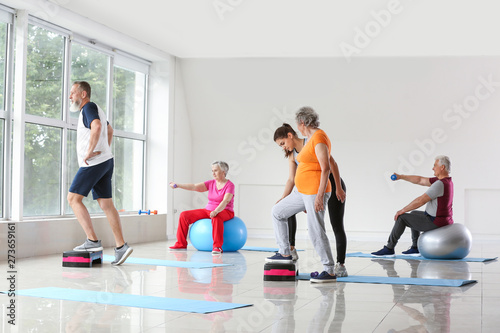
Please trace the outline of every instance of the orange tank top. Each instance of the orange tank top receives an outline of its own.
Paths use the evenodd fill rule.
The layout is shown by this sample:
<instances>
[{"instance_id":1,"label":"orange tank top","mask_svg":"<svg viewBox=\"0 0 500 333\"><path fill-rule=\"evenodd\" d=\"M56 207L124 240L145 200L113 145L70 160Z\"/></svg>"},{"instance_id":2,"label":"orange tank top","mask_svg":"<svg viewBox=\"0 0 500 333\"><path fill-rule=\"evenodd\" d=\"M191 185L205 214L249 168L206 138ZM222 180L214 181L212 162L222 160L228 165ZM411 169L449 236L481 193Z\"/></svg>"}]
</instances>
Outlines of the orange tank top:
<instances>
[{"instance_id":1,"label":"orange tank top","mask_svg":"<svg viewBox=\"0 0 500 333\"><path fill-rule=\"evenodd\" d=\"M299 163L296 171L295 180L295 184L298 191L303 194L310 195L314 195L318 193L321 175L321 167L318 161L315 151L316 145L320 143L327 145L328 149L328 158L330 157L331 145L329 138L323 130L318 129L310 138L297 156L297 160ZM327 178L327 185L326 192L331 192L331 185L329 180Z\"/></svg>"}]
</instances>

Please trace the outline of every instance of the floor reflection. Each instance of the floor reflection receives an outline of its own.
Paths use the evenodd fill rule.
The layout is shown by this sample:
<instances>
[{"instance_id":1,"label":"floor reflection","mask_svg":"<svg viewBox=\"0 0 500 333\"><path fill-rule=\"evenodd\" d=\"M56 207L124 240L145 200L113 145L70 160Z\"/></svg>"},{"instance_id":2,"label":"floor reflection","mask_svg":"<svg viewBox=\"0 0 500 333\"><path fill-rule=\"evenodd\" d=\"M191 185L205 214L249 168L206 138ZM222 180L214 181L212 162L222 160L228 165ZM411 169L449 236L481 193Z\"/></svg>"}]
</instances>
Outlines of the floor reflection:
<instances>
[{"instance_id":1,"label":"floor reflection","mask_svg":"<svg viewBox=\"0 0 500 333\"><path fill-rule=\"evenodd\" d=\"M333 283L335 284L315 285L315 287L322 295L319 308L310 322L308 328L308 333L319 332L331 332L333 333L342 332L342 327L346 314L346 310L344 293L345 283ZM330 319L333 315L333 319L330 321ZM327 326L329 321L331 323Z\"/></svg>"},{"instance_id":2,"label":"floor reflection","mask_svg":"<svg viewBox=\"0 0 500 333\"><path fill-rule=\"evenodd\" d=\"M320 332L341 332L343 323L346 315L346 310L344 293L345 283L337 283L335 284L315 285L314 288L320 295L319 302L314 301L314 305L319 307L307 325L307 332L313 333ZM274 304L276 309L275 314L275 320L272 329L272 333L283 333L296 332L295 306L298 299L296 292L297 286L299 282L264 281L264 298ZM303 322L299 327L304 327Z\"/></svg>"},{"instance_id":3,"label":"floor reflection","mask_svg":"<svg viewBox=\"0 0 500 333\"><path fill-rule=\"evenodd\" d=\"M471 287L471 285L462 287L451 287L447 288L430 286L400 285L391 285L393 292L393 298L395 305L411 318L413 323L406 328L398 330L392 329L388 332L450 332L450 320L451 296L457 293L461 293ZM467 262L455 262L420 260L403 260L410 268L410 277L415 278L438 279L462 279L467 280L471 279L471 274L469 266ZM378 263L385 270L388 277L400 277L395 268L395 259L372 259L372 261Z\"/></svg>"},{"instance_id":4,"label":"floor reflection","mask_svg":"<svg viewBox=\"0 0 500 333\"><path fill-rule=\"evenodd\" d=\"M265 300L269 301L275 305L276 311L274 311L275 319L272 332L280 333L291 332L295 332L295 306L298 297L296 293L296 289L299 281L264 281L264 296Z\"/></svg>"},{"instance_id":5,"label":"floor reflection","mask_svg":"<svg viewBox=\"0 0 500 333\"><path fill-rule=\"evenodd\" d=\"M101 332L115 328L118 329L121 324L130 322L131 316L130 311L124 312L120 306L81 302L71 302L63 307L61 302L62 312L65 323L64 328L64 332L68 333L91 332ZM95 287L90 290L114 293L128 293L128 290L132 283L130 273L118 266L113 266L113 274L104 280L104 288L100 285L95 285ZM95 273L99 274L101 270L93 270L91 274L85 274L79 275L66 272L62 275L67 279L86 279L90 277L95 278Z\"/></svg>"},{"instance_id":6,"label":"floor reflection","mask_svg":"<svg viewBox=\"0 0 500 333\"><path fill-rule=\"evenodd\" d=\"M187 251L175 251L174 255L177 261L206 262L210 261L215 264L231 264L231 266L218 267L198 269L192 268L177 268L178 282L178 288L180 292L191 294L201 294L206 301L233 303L233 285L239 283L246 273L246 262L244 256L237 252L226 253L218 255L213 255L209 252L199 251L192 253L188 260ZM233 311L221 311L208 314L201 314L198 316L211 322L210 329L207 329L208 332L225 332L224 323L233 317Z\"/></svg>"}]
</instances>

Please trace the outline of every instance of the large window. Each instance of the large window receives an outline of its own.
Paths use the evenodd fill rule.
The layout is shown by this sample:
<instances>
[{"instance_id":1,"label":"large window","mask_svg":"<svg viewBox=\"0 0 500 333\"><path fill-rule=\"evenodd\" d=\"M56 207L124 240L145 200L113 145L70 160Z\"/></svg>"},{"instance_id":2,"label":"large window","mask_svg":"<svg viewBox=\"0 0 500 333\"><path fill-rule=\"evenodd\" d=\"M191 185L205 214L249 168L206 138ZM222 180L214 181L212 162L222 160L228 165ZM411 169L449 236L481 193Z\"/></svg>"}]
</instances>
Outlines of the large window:
<instances>
[{"instance_id":1,"label":"large window","mask_svg":"<svg viewBox=\"0 0 500 333\"><path fill-rule=\"evenodd\" d=\"M107 46L88 42L85 38L72 36L71 32L34 18L25 19L26 51L26 77L23 83L25 90L24 108L5 107L12 99L5 96L9 86L13 87L13 78L6 73L14 67L12 57L7 56L14 46L8 41L12 33L11 22L4 22L0 5L0 174L2 178L0 196L3 203L5 166L20 159L13 156L21 156L21 170L23 187L19 187L22 193L21 211L25 217L43 217L74 214L66 201L68 189L79 167L76 154L76 131L79 112L69 112L69 91L73 81L85 80L90 83L92 90L91 100L102 108L114 130L112 149L115 161L113 180L113 197L117 208L121 211L135 211L143 207L143 189L146 134L145 121L146 117L147 85L149 62L121 53ZM24 150L19 154L10 155L11 147L17 152L21 151L12 142L12 128L10 119L14 119L14 124L22 124L24 134L19 146ZM91 213L97 213L101 210L91 194L83 200ZM4 214L4 205L0 205L2 217L7 218ZM12 115L25 111L22 117Z\"/></svg>"},{"instance_id":2,"label":"large window","mask_svg":"<svg viewBox=\"0 0 500 333\"><path fill-rule=\"evenodd\" d=\"M143 194L144 164L140 162L144 159L145 143L145 106L146 75L136 70L128 69L118 66L114 66L113 105L113 122L117 133L117 137L113 146L115 158L115 181L116 185L114 195L117 207L127 210L131 207L137 208L141 206L141 192Z\"/></svg>"},{"instance_id":3,"label":"large window","mask_svg":"<svg viewBox=\"0 0 500 333\"><path fill-rule=\"evenodd\" d=\"M144 134L144 127L145 89L146 75L142 73L115 66L114 71L114 121L116 129L135 133Z\"/></svg>"},{"instance_id":4,"label":"large window","mask_svg":"<svg viewBox=\"0 0 500 333\"><path fill-rule=\"evenodd\" d=\"M143 141L124 138L122 137L115 137L113 145L113 153L115 157L115 175L114 173L115 185L113 195L115 199L115 204L118 210L130 210L136 208L139 210L142 205L143 179L143 174L144 166L142 162L144 155L144 145Z\"/></svg>"},{"instance_id":5,"label":"large window","mask_svg":"<svg viewBox=\"0 0 500 333\"><path fill-rule=\"evenodd\" d=\"M73 42L71 46L72 59L71 64L71 82L78 81L86 81L90 83L92 88L92 101L101 107L106 112L108 103L107 99L109 71L110 56L92 49L76 42ZM76 118L78 117L78 113L71 113L71 116Z\"/></svg>"},{"instance_id":6,"label":"large window","mask_svg":"<svg viewBox=\"0 0 500 333\"><path fill-rule=\"evenodd\" d=\"M34 24L28 24L26 92L25 114L37 117L31 117L25 125L24 166L24 181L23 210L24 216L44 216L61 214L61 183L62 161L61 145L62 141L63 96L64 74L63 70L66 38L60 34ZM43 118L38 120L37 116Z\"/></svg>"},{"instance_id":7,"label":"large window","mask_svg":"<svg viewBox=\"0 0 500 333\"><path fill-rule=\"evenodd\" d=\"M62 160L61 155L61 135L62 129L53 127L27 123L25 130L24 178L24 216L36 216L59 215L61 212L60 208L61 198L61 164Z\"/></svg>"},{"instance_id":8,"label":"large window","mask_svg":"<svg viewBox=\"0 0 500 333\"><path fill-rule=\"evenodd\" d=\"M62 119L62 106L64 74L63 69L65 45L65 37L33 24L30 24L28 38L27 74L26 81L26 103L25 108L27 114L35 115L49 118Z\"/></svg>"}]
</instances>

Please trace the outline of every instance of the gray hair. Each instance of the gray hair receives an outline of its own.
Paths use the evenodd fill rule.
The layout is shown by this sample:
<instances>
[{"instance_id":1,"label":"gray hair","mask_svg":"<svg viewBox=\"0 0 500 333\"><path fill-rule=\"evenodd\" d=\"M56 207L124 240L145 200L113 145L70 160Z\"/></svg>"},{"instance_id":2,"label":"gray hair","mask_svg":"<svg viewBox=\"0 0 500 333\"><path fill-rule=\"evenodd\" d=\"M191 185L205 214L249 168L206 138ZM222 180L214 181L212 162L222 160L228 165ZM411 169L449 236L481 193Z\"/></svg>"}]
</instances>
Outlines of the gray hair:
<instances>
[{"instance_id":1,"label":"gray hair","mask_svg":"<svg viewBox=\"0 0 500 333\"><path fill-rule=\"evenodd\" d=\"M224 173L227 177L228 169L229 171L229 166L226 162L222 161L215 161L210 165L217 165Z\"/></svg>"},{"instance_id":2,"label":"gray hair","mask_svg":"<svg viewBox=\"0 0 500 333\"><path fill-rule=\"evenodd\" d=\"M89 83L85 81L75 81L74 80L73 85L78 85L80 91L85 91L87 94L87 96L90 100L91 96L91 87Z\"/></svg>"},{"instance_id":3,"label":"gray hair","mask_svg":"<svg viewBox=\"0 0 500 333\"><path fill-rule=\"evenodd\" d=\"M303 123L305 126L313 128L318 128L320 124L318 115L314 110L313 108L309 107L302 107L296 112L296 116L295 119L297 123Z\"/></svg>"},{"instance_id":4,"label":"gray hair","mask_svg":"<svg viewBox=\"0 0 500 333\"><path fill-rule=\"evenodd\" d=\"M449 157L444 155L440 155L435 157L435 160L437 160L440 166L445 166L445 170L449 173L451 173L451 162Z\"/></svg>"}]
</instances>

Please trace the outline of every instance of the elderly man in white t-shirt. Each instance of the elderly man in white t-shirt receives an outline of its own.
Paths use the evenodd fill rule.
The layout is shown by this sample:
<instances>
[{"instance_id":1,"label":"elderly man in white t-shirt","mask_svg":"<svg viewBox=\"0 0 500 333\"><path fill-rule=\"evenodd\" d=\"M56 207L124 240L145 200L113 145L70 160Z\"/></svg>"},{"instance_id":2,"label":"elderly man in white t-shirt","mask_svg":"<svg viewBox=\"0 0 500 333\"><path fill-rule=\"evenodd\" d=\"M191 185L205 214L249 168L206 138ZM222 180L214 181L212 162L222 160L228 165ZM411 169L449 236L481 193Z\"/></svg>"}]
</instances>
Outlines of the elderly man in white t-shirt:
<instances>
[{"instance_id":1,"label":"elderly man in white t-shirt","mask_svg":"<svg viewBox=\"0 0 500 333\"><path fill-rule=\"evenodd\" d=\"M71 105L70 110L74 112L80 111L77 130L77 148L78 162L80 167L70 187L67 199L86 235L87 239L82 245L75 247L74 251L88 252L101 251L103 247L94 230L89 213L82 201L92 190L93 199L98 201L99 205L106 215L114 235L116 245L115 252L115 259L111 264L116 265L121 265L134 250L124 241L120 218L112 199L112 186L111 182L114 166L114 159L110 147L113 135L113 129L106 119L104 112L94 103L90 102L91 88L86 81L77 81L73 85L70 92Z\"/></svg>"}]
</instances>

